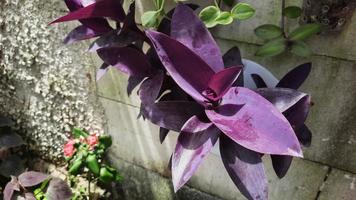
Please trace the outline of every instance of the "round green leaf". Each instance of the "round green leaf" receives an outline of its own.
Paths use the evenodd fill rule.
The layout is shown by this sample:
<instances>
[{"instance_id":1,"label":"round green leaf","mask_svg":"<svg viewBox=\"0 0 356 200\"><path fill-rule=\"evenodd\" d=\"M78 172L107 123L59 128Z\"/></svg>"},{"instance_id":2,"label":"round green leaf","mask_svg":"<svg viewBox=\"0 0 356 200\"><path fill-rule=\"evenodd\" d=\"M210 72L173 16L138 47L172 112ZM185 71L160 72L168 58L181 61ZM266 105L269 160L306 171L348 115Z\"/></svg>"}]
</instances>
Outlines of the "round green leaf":
<instances>
[{"instance_id":1,"label":"round green leaf","mask_svg":"<svg viewBox=\"0 0 356 200\"><path fill-rule=\"evenodd\" d=\"M273 40L272 40L264 45L256 52L256 56L269 57L278 55L285 51L287 47L287 42L285 38L277 38Z\"/></svg>"},{"instance_id":2,"label":"round green leaf","mask_svg":"<svg viewBox=\"0 0 356 200\"><path fill-rule=\"evenodd\" d=\"M232 23L233 21L233 19L230 13L231 12L221 12L217 19L216 20L215 19L216 23L223 25L227 25Z\"/></svg>"},{"instance_id":3,"label":"round green leaf","mask_svg":"<svg viewBox=\"0 0 356 200\"><path fill-rule=\"evenodd\" d=\"M250 5L246 3L238 3L232 8L231 12L232 16L234 19L243 20L247 19L253 16L255 12L255 9Z\"/></svg>"},{"instance_id":4,"label":"round green leaf","mask_svg":"<svg viewBox=\"0 0 356 200\"><path fill-rule=\"evenodd\" d=\"M205 23L206 27L210 28L216 26L217 24L216 20L220 15L220 9L215 6L208 6L201 11L199 15L200 19Z\"/></svg>"},{"instance_id":5,"label":"round green leaf","mask_svg":"<svg viewBox=\"0 0 356 200\"><path fill-rule=\"evenodd\" d=\"M304 40L316 34L321 31L321 26L318 24L306 24L299 27L292 31L289 35L289 39L295 41L300 40Z\"/></svg>"},{"instance_id":6,"label":"round green leaf","mask_svg":"<svg viewBox=\"0 0 356 200\"><path fill-rule=\"evenodd\" d=\"M303 57L307 57L313 54L312 53L312 52L308 45L301 41L295 41L292 45L290 50L293 54Z\"/></svg>"},{"instance_id":7,"label":"round green leaf","mask_svg":"<svg viewBox=\"0 0 356 200\"><path fill-rule=\"evenodd\" d=\"M275 25L271 24L264 24L266 25L262 25L256 28L254 31L256 35L257 36L263 39L268 40L276 38L282 35L283 33L282 29L279 27Z\"/></svg>"},{"instance_id":8,"label":"round green leaf","mask_svg":"<svg viewBox=\"0 0 356 200\"><path fill-rule=\"evenodd\" d=\"M289 18L293 18L291 19L297 18L301 16L302 10L300 7L296 6L291 6L284 8L283 13L283 15Z\"/></svg>"},{"instance_id":9,"label":"round green leaf","mask_svg":"<svg viewBox=\"0 0 356 200\"><path fill-rule=\"evenodd\" d=\"M141 19L142 25L148 28L157 27L159 23L160 11L148 11L144 13L141 17Z\"/></svg>"}]
</instances>

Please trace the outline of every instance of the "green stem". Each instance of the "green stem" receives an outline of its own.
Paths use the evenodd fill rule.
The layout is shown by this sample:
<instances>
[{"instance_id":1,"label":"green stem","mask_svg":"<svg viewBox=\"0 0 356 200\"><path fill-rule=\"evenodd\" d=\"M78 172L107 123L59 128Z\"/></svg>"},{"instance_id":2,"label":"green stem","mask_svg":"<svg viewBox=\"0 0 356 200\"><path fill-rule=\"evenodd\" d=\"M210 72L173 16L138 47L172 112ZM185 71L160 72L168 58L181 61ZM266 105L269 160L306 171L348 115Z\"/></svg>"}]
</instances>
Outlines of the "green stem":
<instances>
[{"instance_id":1,"label":"green stem","mask_svg":"<svg viewBox=\"0 0 356 200\"><path fill-rule=\"evenodd\" d=\"M285 16L284 18L283 12L285 8L285 0L282 0L282 6L281 21L281 28L285 36L286 36L285 29Z\"/></svg>"}]
</instances>

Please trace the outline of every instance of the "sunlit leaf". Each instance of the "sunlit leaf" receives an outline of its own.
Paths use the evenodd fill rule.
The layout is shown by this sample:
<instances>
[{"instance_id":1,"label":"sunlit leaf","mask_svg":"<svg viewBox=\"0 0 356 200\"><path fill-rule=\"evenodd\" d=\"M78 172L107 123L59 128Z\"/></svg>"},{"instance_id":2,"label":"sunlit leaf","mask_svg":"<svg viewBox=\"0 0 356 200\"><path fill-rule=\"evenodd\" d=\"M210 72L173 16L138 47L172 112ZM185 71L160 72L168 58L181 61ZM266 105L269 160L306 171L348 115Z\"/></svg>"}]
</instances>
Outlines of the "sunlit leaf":
<instances>
[{"instance_id":1,"label":"sunlit leaf","mask_svg":"<svg viewBox=\"0 0 356 200\"><path fill-rule=\"evenodd\" d=\"M205 23L206 27L210 28L216 26L217 24L216 19L219 17L220 13L220 9L215 6L208 6L201 11L199 15L200 19Z\"/></svg>"},{"instance_id":2,"label":"sunlit leaf","mask_svg":"<svg viewBox=\"0 0 356 200\"><path fill-rule=\"evenodd\" d=\"M230 12L221 12L218 17L217 17L215 21L216 21L217 24L226 25L231 24L233 21L233 17L232 17Z\"/></svg>"},{"instance_id":3,"label":"sunlit leaf","mask_svg":"<svg viewBox=\"0 0 356 200\"><path fill-rule=\"evenodd\" d=\"M148 11L144 13L141 17L141 19L142 25L148 28L153 28L158 26L159 25L159 21L161 20L159 20L161 13L160 15L160 11Z\"/></svg>"},{"instance_id":4,"label":"sunlit leaf","mask_svg":"<svg viewBox=\"0 0 356 200\"><path fill-rule=\"evenodd\" d=\"M245 20L250 18L255 14L255 10L250 4L244 3L238 3L232 8L231 13L233 18L236 19L241 20Z\"/></svg>"}]
</instances>

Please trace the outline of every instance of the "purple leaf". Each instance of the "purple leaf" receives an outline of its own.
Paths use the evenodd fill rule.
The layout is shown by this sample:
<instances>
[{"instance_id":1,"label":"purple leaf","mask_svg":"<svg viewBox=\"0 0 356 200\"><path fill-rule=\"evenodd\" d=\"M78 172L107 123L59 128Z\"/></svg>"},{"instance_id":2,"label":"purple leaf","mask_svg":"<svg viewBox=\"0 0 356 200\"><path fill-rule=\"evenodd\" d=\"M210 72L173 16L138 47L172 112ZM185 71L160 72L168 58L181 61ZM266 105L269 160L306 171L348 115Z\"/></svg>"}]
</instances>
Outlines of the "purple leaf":
<instances>
[{"instance_id":1,"label":"purple leaf","mask_svg":"<svg viewBox=\"0 0 356 200\"><path fill-rule=\"evenodd\" d=\"M294 158L290 156L276 155L271 155L272 163L273 168L276 173L276 174L279 178L283 178L285 176L289 169L291 165L293 159Z\"/></svg>"},{"instance_id":2,"label":"purple leaf","mask_svg":"<svg viewBox=\"0 0 356 200\"><path fill-rule=\"evenodd\" d=\"M59 18L51 23L51 24L61 22L77 20L86 19L109 17L116 20L121 21L125 20L125 13L121 5L119 0L101 0L86 7L81 8L70 13L64 16Z\"/></svg>"},{"instance_id":3,"label":"purple leaf","mask_svg":"<svg viewBox=\"0 0 356 200\"><path fill-rule=\"evenodd\" d=\"M101 67L99 69L96 74L96 79L97 81L101 79L107 72L109 69L109 65L105 63L103 63Z\"/></svg>"},{"instance_id":4,"label":"purple leaf","mask_svg":"<svg viewBox=\"0 0 356 200\"><path fill-rule=\"evenodd\" d=\"M163 83L164 76L163 72L159 71L158 73L151 77L145 80L141 85L139 91L139 96L141 100L142 104L146 105L150 105L155 103L156 99L157 99Z\"/></svg>"},{"instance_id":5,"label":"purple leaf","mask_svg":"<svg viewBox=\"0 0 356 200\"><path fill-rule=\"evenodd\" d=\"M50 182L45 195L46 195L47 198L51 200L70 200L72 196L72 192L70 187L68 186L66 182L58 178L53 178Z\"/></svg>"},{"instance_id":6,"label":"purple leaf","mask_svg":"<svg viewBox=\"0 0 356 200\"><path fill-rule=\"evenodd\" d=\"M180 132L182 127L188 119L195 115L203 113L203 107L198 104L194 102L184 101L161 101L163 102L158 102L149 106L142 107L142 113L144 117L148 119L153 123L161 127L178 132Z\"/></svg>"},{"instance_id":7,"label":"purple leaf","mask_svg":"<svg viewBox=\"0 0 356 200\"><path fill-rule=\"evenodd\" d=\"M4 200L11 200L14 193L14 191L20 191L20 188L16 177L11 177L11 181L7 183L6 187L5 185L4 194Z\"/></svg>"},{"instance_id":8,"label":"purple leaf","mask_svg":"<svg viewBox=\"0 0 356 200\"><path fill-rule=\"evenodd\" d=\"M15 123L10 119L4 116L0 115L0 127L9 127L14 125Z\"/></svg>"},{"instance_id":9,"label":"purple leaf","mask_svg":"<svg viewBox=\"0 0 356 200\"><path fill-rule=\"evenodd\" d=\"M33 196L35 195L29 192L26 192L25 195L25 200L36 200L35 196Z\"/></svg>"},{"instance_id":10,"label":"purple leaf","mask_svg":"<svg viewBox=\"0 0 356 200\"><path fill-rule=\"evenodd\" d=\"M177 40L194 52L199 56L216 72L218 72L224 69L224 66L221 55L220 50L215 41L210 33L206 28L204 24L194 12L191 8L183 4L179 4L175 9L172 19L171 33L171 37Z\"/></svg>"},{"instance_id":11,"label":"purple leaf","mask_svg":"<svg viewBox=\"0 0 356 200\"><path fill-rule=\"evenodd\" d=\"M21 174L21 173L25 171L24 163L22 159L19 156L15 155L12 155L8 156L4 159L2 161L0 165L0 175L4 176L5 177L17 176Z\"/></svg>"},{"instance_id":12,"label":"purple leaf","mask_svg":"<svg viewBox=\"0 0 356 200\"><path fill-rule=\"evenodd\" d=\"M70 44L81 40L91 39L90 38L96 37L102 34L101 32L96 32L93 30L83 25L82 25L80 26L79 26L70 32L66 38L64 39L64 43L66 44Z\"/></svg>"},{"instance_id":13,"label":"purple leaf","mask_svg":"<svg viewBox=\"0 0 356 200\"><path fill-rule=\"evenodd\" d=\"M307 118L311 105L311 99L309 95L306 95L301 99L294 105L284 112L283 113L284 115L292 126L295 129L303 125Z\"/></svg>"},{"instance_id":14,"label":"purple leaf","mask_svg":"<svg viewBox=\"0 0 356 200\"><path fill-rule=\"evenodd\" d=\"M242 70L242 67L233 67L222 70L214 75L213 76L209 82L209 88L213 91L214 95L212 96L208 96L207 98L215 101L220 99L227 91L233 84L236 81Z\"/></svg>"},{"instance_id":15,"label":"purple leaf","mask_svg":"<svg viewBox=\"0 0 356 200\"><path fill-rule=\"evenodd\" d=\"M301 144L302 144L307 147L309 147L311 144L312 138L312 134L308 127L305 125L301 125L303 126L298 127L296 131L296 133L297 137Z\"/></svg>"},{"instance_id":16,"label":"purple leaf","mask_svg":"<svg viewBox=\"0 0 356 200\"><path fill-rule=\"evenodd\" d=\"M130 76L128 80L127 91L128 96L130 96L133 90L141 83L144 78L145 77L142 77Z\"/></svg>"},{"instance_id":17,"label":"purple leaf","mask_svg":"<svg viewBox=\"0 0 356 200\"><path fill-rule=\"evenodd\" d=\"M225 67L226 68L230 67L231 66L238 66L243 65L241 55L239 48L235 46L229 50L224 54L223 59Z\"/></svg>"},{"instance_id":18,"label":"purple leaf","mask_svg":"<svg viewBox=\"0 0 356 200\"><path fill-rule=\"evenodd\" d=\"M0 134L0 149L3 148L12 148L20 146L25 144L25 143L22 138L22 137L15 133L6 133L4 134Z\"/></svg>"},{"instance_id":19,"label":"purple leaf","mask_svg":"<svg viewBox=\"0 0 356 200\"><path fill-rule=\"evenodd\" d=\"M159 136L161 144L163 143L169 132L169 130L164 128L160 127L160 131Z\"/></svg>"},{"instance_id":20,"label":"purple leaf","mask_svg":"<svg viewBox=\"0 0 356 200\"><path fill-rule=\"evenodd\" d=\"M20 175L18 178L20 185L24 187L31 187L37 185L41 183L50 177L49 176L49 175L38 172L33 171L29 171Z\"/></svg>"},{"instance_id":21,"label":"purple leaf","mask_svg":"<svg viewBox=\"0 0 356 200\"><path fill-rule=\"evenodd\" d=\"M131 76L141 77L145 77L150 75L151 71L151 66L144 54L138 50L134 48L128 47L121 47L123 48L115 47L105 47L107 48L102 48L97 51L100 58L106 63L111 65L116 68L122 72L127 74Z\"/></svg>"},{"instance_id":22,"label":"purple leaf","mask_svg":"<svg viewBox=\"0 0 356 200\"><path fill-rule=\"evenodd\" d=\"M158 32L152 31L146 31L147 36L149 37L152 42L155 49L162 63L165 67L168 72L180 87L197 101L201 104L205 105L204 101L207 100L202 96L202 92L207 89L208 84L210 80L215 73L202 59L193 52L176 40L172 39L165 35Z\"/></svg>"},{"instance_id":23,"label":"purple leaf","mask_svg":"<svg viewBox=\"0 0 356 200\"><path fill-rule=\"evenodd\" d=\"M242 194L249 200L267 200L268 198L267 177L266 179L264 167L262 162L260 154L245 148L235 143L234 141L227 137L222 135L220 138L220 151L222 160L227 171L233 181Z\"/></svg>"},{"instance_id":24,"label":"purple leaf","mask_svg":"<svg viewBox=\"0 0 356 200\"><path fill-rule=\"evenodd\" d=\"M296 90L284 88L261 88L256 90L257 93L262 96L274 105L280 112L284 112L285 111L293 106L303 98L307 96L307 94L300 92Z\"/></svg>"},{"instance_id":25,"label":"purple leaf","mask_svg":"<svg viewBox=\"0 0 356 200\"><path fill-rule=\"evenodd\" d=\"M79 9L83 7L81 0L65 0L65 2L67 6L70 11L74 11Z\"/></svg>"},{"instance_id":26,"label":"purple leaf","mask_svg":"<svg viewBox=\"0 0 356 200\"><path fill-rule=\"evenodd\" d=\"M295 68L286 74L279 82L276 87L281 87L286 88L297 89L301 86L308 76L311 70L311 63L305 63Z\"/></svg>"},{"instance_id":27,"label":"purple leaf","mask_svg":"<svg viewBox=\"0 0 356 200\"><path fill-rule=\"evenodd\" d=\"M128 13L123 23L123 27L121 33L122 34L126 36L126 35L135 36L139 37L143 39L146 39L146 37L144 33L138 28L135 19L135 2L134 2L130 5Z\"/></svg>"},{"instance_id":28,"label":"purple leaf","mask_svg":"<svg viewBox=\"0 0 356 200\"><path fill-rule=\"evenodd\" d=\"M172 178L175 192L181 188L191 177L198 168L201 163L210 151L215 144L218 138L220 131L217 127L210 122L201 121L198 117L194 116L185 123L179 136L175 150L172 159Z\"/></svg>"},{"instance_id":29,"label":"purple leaf","mask_svg":"<svg viewBox=\"0 0 356 200\"><path fill-rule=\"evenodd\" d=\"M261 76L257 74L251 74L251 76L256 85L257 88L265 88L269 87L267 85Z\"/></svg>"},{"instance_id":30,"label":"purple leaf","mask_svg":"<svg viewBox=\"0 0 356 200\"><path fill-rule=\"evenodd\" d=\"M302 152L298 141L292 128L285 117L269 102L261 96L249 89L240 87L236 87L229 90L222 99L221 105L213 110L206 110L206 113L209 119L223 132L237 143L246 148L260 153L267 154L289 155L293 156L302 157Z\"/></svg>"}]
</instances>

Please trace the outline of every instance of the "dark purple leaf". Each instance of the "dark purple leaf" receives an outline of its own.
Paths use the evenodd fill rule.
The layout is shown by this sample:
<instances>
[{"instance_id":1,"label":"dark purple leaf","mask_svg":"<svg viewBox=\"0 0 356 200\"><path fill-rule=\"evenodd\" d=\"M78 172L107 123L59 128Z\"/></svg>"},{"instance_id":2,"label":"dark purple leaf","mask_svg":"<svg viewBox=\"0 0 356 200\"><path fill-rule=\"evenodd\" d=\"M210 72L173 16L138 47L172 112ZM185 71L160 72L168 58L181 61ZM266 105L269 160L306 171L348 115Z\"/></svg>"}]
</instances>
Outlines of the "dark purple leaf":
<instances>
[{"instance_id":1,"label":"dark purple leaf","mask_svg":"<svg viewBox=\"0 0 356 200\"><path fill-rule=\"evenodd\" d=\"M24 167L22 159L19 156L15 155L11 155L2 160L2 161L0 165L0 175L4 176L5 177L17 176L21 174L21 173L25 171L25 167Z\"/></svg>"},{"instance_id":2,"label":"dark purple leaf","mask_svg":"<svg viewBox=\"0 0 356 200\"><path fill-rule=\"evenodd\" d=\"M126 36L130 36L134 37L135 36L139 38L145 39L146 37L144 33L138 28L135 19L135 2L134 2L130 5L128 13L123 23L123 27L121 33L122 34Z\"/></svg>"},{"instance_id":3,"label":"dark purple leaf","mask_svg":"<svg viewBox=\"0 0 356 200\"><path fill-rule=\"evenodd\" d=\"M227 171L233 181L242 194L249 200L267 200L268 198L267 177L266 179L264 167L262 162L260 154L245 148L237 144L232 140L225 136L220 136L220 151L222 160Z\"/></svg>"},{"instance_id":4,"label":"dark purple leaf","mask_svg":"<svg viewBox=\"0 0 356 200\"><path fill-rule=\"evenodd\" d=\"M81 0L65 0L65 2L67 6L70 11L74 11L79 9L83 7Z\"/></svg>"},{"instance_id":5,"label":"dark purple leaf","mask_svg":"<svg viewBox=\"0 0 356 200\"><path fill-rule=\"evenodd\" d=\"M14 122L10 119L4 116L0 115L0 127L9 127L14 125Z\"/></svg>"},{"instance_id":6,"label":"dark purple leaf","mask_svg":"<svg viewBox=\"0 0 356 200\"><path fill-rule=\"evenodd\" d=\"M295 129L303 125L307 118L311 105L311 99L309 95L306 95L295 104L283 113L284 115L292 126Z\"/></svg>"},{"instance_id":7,"label":"dark purple leaf","mask_svg":"<svg viewBox=\"0 0 356 200\"><path fill-rule=\"evenodd\" d=\"M106 47L125 47L129 45L135 41L137 39L134 37L129 36L131 35L124 35L126 36L120 35L120 31L114 30L112 31L111 31L97 39L91 44L88 51L90 52L94 52L98 50L99 49Z\"/></svg>"},{"instance_id":8,"label":"dark purple leaf","mask_svg":"<svg viewBox=\"0 0 356 200\"><path fill-rule=\"evenodd\" d=\"M51 24L61 22L77 20L86 19L109 17L116 20L121 21L125 20L125 13L121 5L119 0L101 0L86 7L81 8L70 13L64 16L59 18L51 23Z\"/></svg>"},{"instance_id":9,"label":"dark purple leaf","mask_svg":"<svg viewBox=\"0 0 356 200\"><path fill-rule=\"evenodd\" d=\"M296 90L285 88L261 88L256 90L257 93L262 96L274 105L280 112L284 112L285 111L293 106L303 98L307 96L307 94L300 92Z\"/></svg>"},{"instance_id":10,"label":"dark purple leaf","mask_svg":"<svg viewBox=\"0 0 356 200\"><path fill-rule=\"evenodd\" d=\"M208 98L215 101L220 99L227 91L233 84L236 81L242 70L242 67L232 67L223 70L219 72L214 75L213 76L209 82L209 88L213 91L214 95L213 96L209 96L206 98Z\"/></svg>"},{"instance_id":11,"label":"dark purple leaf","mask_svg":"<svg viewBox=\"0 0 356 200\"><path fill-rule=\"evenodd\" d=\"M97 81L101 79L107 72L109 69L109 65L105 63L103 63L99 69L96 74L96 79Z\"/></svg>"},{"instance_id":12,"label":"dark purple leaf","mask_svg":"<svg viewBox=\"0 0 356 200\"><path fill-rule=\"evenodd\" d=\"M239 48L235 46L236 47L234 47L230 49L224 54L223 59L225 68L227 68L233 66L238 66L243 65L241 55Z\"/></svg>"},{"instance_id":13,"label":"dark purple leaf","mask_svg":"<svg viewBox=\"0 0 356 200\"><path fill-rule=\"evenodd\" d=\"M285 176L289 169L291 165L293 159L294 158L290 156L276 155L271 155L272 163L273 168L276 173L276 174L279 178L283 178Z\"/></svg>"},{"instance_id":14,"label":"dark purple leaf","mask_svg":"<svg viewBox=\"0 0 356 200\"><path fill-rule=\"evenodd\" d=\"M302 152L297 138L292 128L285 117L280 112L276 107L261 96L249 89L240 87L232 88L223 96L221 104L215 110L206 110L206 113L210 120L223 132L237 143L246 148L260 153L269 154L288 155L302 157ZM225 108L229 106L229 110ZM233 112L232 110L237 110Z\"/></svg>"},{"instance_id":15,"label":"dark purple leaf","mask_svg":"<svg viewBox=\"0 0 356 200\"><path fill-rule=\"evenodd\" d=\"M107 48L102 48L97 51L101 59L106 63L111 65L116 68L122 72L127 74L131 76L141 77L145 77L150 75L151 71L151 66L144 54L138 50L134 48L128 47L121 47L123 48L115 47L105 47Z\"/></svg>"},{"instance_id":16,"label":"dark purple leaf","mask_svg":"<svg viewBox=\"0 0 356 200\"><path fill-rule=\"evenodd\" d=\"M29 171L20 175L18 178L20 185L22 185L24 187L31 187L37 185L41 183L50 177L49 176L49 175L38 172L33 171Z\"/></svg>"},{"instance_id":17,"label":"dark purple leaf","mask_svg":"<svg viewBox=\"0 0 356 200\"><path fill-rule=\"evenodd\" d=\"M163 143L169 132L169 130L164 128L160 127L160 131L159 136L161 144Z\"/></svg>"},{"instance_id":18,"label":"dark purple leaf","mask_svg":"<svg viewBox=\"0 0 356 200\"><path fill-rule=\"evenodd\" d=\"M286 74L280 81L277 85L276 87L281 87L286 88L297 89L301 86L308 76L311 70L311 63L305 63L295 68Z\"/></svg>"},{"instance_id":19,"label":"dark purple leaf","mask_svg":"<svg viewBox=\"0 0 356 200\"><path fill-rule=\"evenodd\" d=\"M11 179L11 181L7 183L7 185L5 187L3 193L4 191L4 197L3 195L4 200L11 200L14 193L14 191L20 191L20 188L18 183L17 178L12 176Z\"/></svg>"},{"instance_id":20,"label":"dark purple leaf","mask_svg":"<svg viewBox=\"0 0 356 200\"><path fill-rule=\"evenodd\" d=\"M142 77L130 76L128 80L127 91L128 96L130 96L133 90L141 83L144 78L145 77Z\"/></svg>"},{"instance_id":21,"label":"dark purple leaf","mask_svg":"<svg viewBox=\"0 0 356 200\"><path fill-rule=\"evenodd\" d=\"M70 32L66 38L64 39L64 43L66 44L70 44L79 41L89 39L95 37L96 37L102 34L101 32L96 32L93 30L83 25L82 25L80 26L79 26Z\"/></svg>"},{"instance_id":22,"label":"dark purple leaf","mask_svg":"<svg viewBox=\"0 0 356 200\"><path fill-rule=\"evenodd\" d=\"M204 24L194 12L191 8L183 4L179 4L175 9L172 19L171 33L171 37L180 42L194 52L199 56L216 72L218 72L224 69L224 66L221 55L220 50L215 41L210 33L206 28Z\"/></svg>"},{"instance_id":23,"label":"dark purple leaf","mask_svg":"<svg viewBox=\"0 0 356 200\"><path fill-rule=\"evenodd\" d=\"M72 192L70 187L68 186L66 182L58 178L53 178L50 182L45 195L46 195L47 198L51 200L70 200L72 196Z\"/></svg>"},{"instance_id":24,"label":"dark purple leaf","mask_svg":"<svg viewBox=\"0 0 356 200\"><path fill-rule=\"evenodd\" d=\"M305 125L303 125L301 126L296 129L296 133L297 137L301 144L305 145L303 146L309 147L311 144L312 138L312 134L308 127Z\"/></svg>"},{"instance_id":25,"label":"dark purple leaf","mask_svg":"<svg viewBox=\"0 0 356 200\"><path fill-rule=\"evenodd\" d=\"M165 35L158 32L152 31L146 31L147 36L149 37L152 42L157 53L162 63L165 67L168 72L180 87L197 101L202 104L205 105L204 101L207 100L202 96L202 92L207 89L208 84L211 78L215 73L202 59L193 52L176 40L172 39Z\"/></svg>"},{"instance_id":26,"label":"dark purple leaf","mask_svg":"<svg viewBox=\"0 0 356 200\"><path fill-rule=\"evenodd\" d=\"M12 148L20 146L25 144L25 143L22 138L22 137L15 133L7 133L5 134L0 134L0 149L3 148Z\"/></svg>"},{"instance_id":27,"label":"dark purple leaf","mask_svg":"<svg viewBox=\"0 0 356 200\"><path fill-rule=\"evenodd\" d=\"M198 168L202 161L208 154L215 144L218 138L220 131L217 127L210 122L201 121L198 117L194 116L185 123L179 136L175 150L172 159L172 179L174 187L175 192L181 188L191 177Z\"/></svg>"},{"instance_id":28,"label":"dark purple leaf","mask_svg":"<svg viewBox=\"0 0 356 200\"><path fill-rule=\"evenodd\" d=\"M204 112L203 107L198 104L194 102L184 101L161 101L163 102L158 102L149 106L142 107L142 113L144 117L148 119L153 123L161 127L178 132L180 132L182 127L188 119L195 115L198 115Z\"/></svg>"},{"instance_id":29,"label":"dark purple leaf","mask_svg":"<svg viewBox=\"0 0 356 200\"><path fill-rule=\"evenodd\" d=\"M251 76L256 85L257 88L266 88L268 87L266 83L265 82L262 77L257 74L251 74Z\"/></svg>"},{"instance_id":30,"label":"dark purple leaf","mask_svg":"<svg viewBox=\"0 0 356 200\"><path fill-rule=\"evenodd\" d=\"M147 105L154 104L156 100L158 97L163 82L164 76L163 72L159 71L158 73L151 77L145 80L141 85L139 91L139 96L141 100L142 104Z\"/></svg>"}]
</instances>

